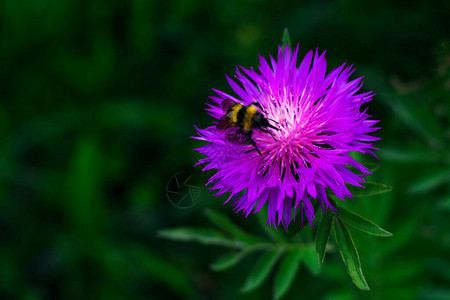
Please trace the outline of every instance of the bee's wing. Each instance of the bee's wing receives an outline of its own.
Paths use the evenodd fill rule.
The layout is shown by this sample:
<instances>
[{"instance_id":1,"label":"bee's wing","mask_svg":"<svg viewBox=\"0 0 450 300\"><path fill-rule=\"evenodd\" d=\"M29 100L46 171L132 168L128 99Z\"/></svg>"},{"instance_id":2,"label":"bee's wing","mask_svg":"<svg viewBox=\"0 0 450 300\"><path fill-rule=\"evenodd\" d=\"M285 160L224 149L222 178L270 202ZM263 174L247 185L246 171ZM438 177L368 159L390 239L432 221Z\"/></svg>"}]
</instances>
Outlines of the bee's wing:
<instances>
[{"instance_id":1,"label":"bee's wing","mask_svg":"<svg viewBox=\"0 0 450 300\"><path fill-rule=\"evenodd\" d=\"M241 132L240 132L238 127L236 126L230 128L225 131L225 135L227 140L236 144L240 144L245 142L245 141L249 138Z\"/></svg>"},{"instance_id":2,"label":"bee's wing","mask_svg":"<svg viewBox=\"0 0 450 300\"><path fill-rule=\"evenodd\" d=\"M244 137L240 134L235 132L231 133L227 133L226 136L227 140L233 142L240 142L244 141Z\"/></svg>"},{"instance_id":3,"label":"bee's wing","mask_svg":"<svg viewBox=\"0 0 450 300\"><path fill-rule=\"evenodd\" d=\"M229 108L235 104L236 104L236 102L230 99L226 99L224 100L223 100L221 104L222 110L225 114L227 112Z\"/></svg>"},{"instance_id":4,"label":"bee's wing","mask_svg":"<svg viewBox=\"0 0 450 300\"><path fill-rule=\"evenodd\" d=\"M216 126L217 129L225 129L227 128L236 126L236 124L230 121L226 115L224 115L219 121L217 125Z\"/></svg>"}]
</instances>

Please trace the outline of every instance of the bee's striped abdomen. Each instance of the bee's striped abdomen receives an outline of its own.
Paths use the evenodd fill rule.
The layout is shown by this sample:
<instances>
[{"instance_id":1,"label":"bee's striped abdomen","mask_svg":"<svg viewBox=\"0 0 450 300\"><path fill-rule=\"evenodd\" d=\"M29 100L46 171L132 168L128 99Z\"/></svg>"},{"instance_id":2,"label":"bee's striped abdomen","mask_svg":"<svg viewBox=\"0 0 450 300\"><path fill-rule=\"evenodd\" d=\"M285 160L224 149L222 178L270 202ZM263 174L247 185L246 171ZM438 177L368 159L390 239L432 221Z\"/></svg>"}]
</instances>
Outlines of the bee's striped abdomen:
<instances>
[{"instance_id":1,"label":"bee's striped abdomen","mask_svg":"<svg viewBox=\"0 0 450 300\"><path fill-rule=\"evenodd\" d=\"M251 105L247 107L243 115L242 126L245 131L249 131L252 129L253 119L253 118L258 111L258 109L253 105Z\"/></svg>"}]
</instances>

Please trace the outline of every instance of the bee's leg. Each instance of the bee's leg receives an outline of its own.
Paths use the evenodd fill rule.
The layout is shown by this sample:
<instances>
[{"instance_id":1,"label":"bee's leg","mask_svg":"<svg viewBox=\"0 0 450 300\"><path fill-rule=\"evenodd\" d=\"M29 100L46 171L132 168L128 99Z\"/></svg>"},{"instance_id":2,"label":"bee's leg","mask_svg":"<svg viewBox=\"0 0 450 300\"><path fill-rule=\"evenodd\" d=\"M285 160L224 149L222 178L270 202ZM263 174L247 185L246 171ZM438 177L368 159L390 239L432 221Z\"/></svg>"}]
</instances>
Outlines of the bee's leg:
<instances>
[{"instance_id":1,"label":"bee's leg","mask_svg":"<svg viewBox=\"0 0 450 300\"><path fill-rule=\"evenodd\" d=\"M268 120L274 122L274 123L279 125L280 124L276 121L272 119L268 118L267 117ZM270 124L271 127L276 129L279 130L276 128L271 125Z\"/></svg>"},{"instance_id":2,"label":"bee's leg","mask_svg":"<svg viewBox=\"0 0 450 300\"><path fill-rule=\"evenodd\" d=\"M268 130L264 128L260 128L260 131L270 134L275 141L276 141L276 139L272 133Z\"/></svg>"},{"instance_id":3,"label":"bee's leg","mask_svg":"<svg viewBox=\"0 0 450 300\"><path fill-rule=\"evenodd\" d=\"M256 150L259 154L262 158L263 157L262 154L258 148L255 141L253 139L249 138L248 140L254 147L254 148L248 151L245 152L248 153L252 151L255 151Z\"/></svg>"},{"instance_id":4,"label":"bee's leg","mask_svg":"<svg viewBox=\"0 0 450 300\"><path fill-rule=\"evenodd\" d=\"M253 131L247 131L249 132L244 132L244 134L247 138L248 139L244 142L246 143L251 143L254 148L250 150L245 152L246 153L248 153L256 150L257 152L258 150L259 155L262 157L261 151L259 151L258 146L256 144L255 140L253 139L252 138Z\"/></svg>"},{"instance_id":5,"label":"bee's leg","mask_svg":"<svg viewBox=\"0 0 450 300\"><path fill-rule=\"evenodd\" d=\"M249 153L253 151L257 151L261 157L262 159L263 157L261 153L258 148L254 148L252 149L247 151L244 153Z\"/></svg>"},{"instance_id":6,"label":"bee's leg","mask_svg":"<svg viewBox=\"0 0 450 300\"><path fill-rule=\"evenodd\" d=\"M262 158L262 154L258 148L255 141L251 138L252 134L252 131L249 131L247 134L248 140L247 138L247 142L251 142L249 143L255 148L249 151L247 151L247 153L251 151L252 151L256 150Z\"/></svg>"}]
</instances>

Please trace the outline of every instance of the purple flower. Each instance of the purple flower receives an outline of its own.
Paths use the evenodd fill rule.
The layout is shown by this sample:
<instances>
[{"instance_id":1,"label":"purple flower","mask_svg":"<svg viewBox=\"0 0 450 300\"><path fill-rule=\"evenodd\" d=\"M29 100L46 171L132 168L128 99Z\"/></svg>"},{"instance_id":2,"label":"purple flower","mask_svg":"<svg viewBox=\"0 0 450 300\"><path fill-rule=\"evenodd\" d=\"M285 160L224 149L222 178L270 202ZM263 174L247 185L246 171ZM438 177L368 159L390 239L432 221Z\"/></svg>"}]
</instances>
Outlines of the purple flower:
<instances>
[{"instance_id":1,"label":"purple flower","mask_svg":"<svg viewBox=\"0 0 450 300\"><path fill-rule=\"evenodd\" d=\"M261 155L255 149L250 143L237 142L230 138L230 132L236 128L220 130L216 125L201 129L196 128L199 136L193 137L210 143L195 150L205 155L197 164L206 164L203 170L217 169L206 185L213 184L212 189L219 190L215 195L230 193L227 203L231 198L235 211L242 211L247 217L252 211L257 213L267 202L268 214L268 223L277 227L281 222L286 230L293 218L295 222L295 211L300 210L302 225L304 216L312 226L315 215L313 203L318 203L324 212L328 209L336 210L327 197L327 188L339 198L352 197L345 183L361 187L369 170L350 156L349 152L358 152L375 156L371 149L375 149L371 142L380 139L367 134L380 129L372 126L379 121L368 119L367 108L363 108L363 104L371 100L374 96L373 92L358 93L363 83L361 78L348 81L354 69L344 63L326 75L326 67L325 53L309 51L298 66L298 45L295 51L286 45L283 49L279 47L277 61L270 55L270 62L260 56L259 71L237 67L235 76L239 84L226 76L237 97L215 90L217 96L211 97L213 103L208 105L207 112L218 121L225 115L221 105L224 100L229 99L246 106L256 102L260 107L261 113L275 125L279 130L270 129L270 134L257 129L252 130L252 137Z\"/></svg>"}]
</instances>

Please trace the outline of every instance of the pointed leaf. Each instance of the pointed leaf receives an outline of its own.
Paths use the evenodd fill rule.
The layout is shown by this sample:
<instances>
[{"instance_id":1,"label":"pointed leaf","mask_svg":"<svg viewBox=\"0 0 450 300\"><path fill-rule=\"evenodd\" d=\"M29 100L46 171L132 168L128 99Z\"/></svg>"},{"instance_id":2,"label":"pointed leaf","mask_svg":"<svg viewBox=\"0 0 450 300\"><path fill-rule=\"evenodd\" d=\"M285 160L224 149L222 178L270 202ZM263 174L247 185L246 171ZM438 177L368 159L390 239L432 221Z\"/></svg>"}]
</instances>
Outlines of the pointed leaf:
<instances>
[{"instance_id":1,"label":"pointed leaf","mask_svg":"<svg viewBox=\"0 0 450 300\"><path fill-rule=\"evenodd\" d=\"M341 220L357 229L370 234L380 236L388 237L393 236L393 234L383 229L379 226L371 221L357 214L342 207L339 207L338 214Z\"/></svg>"},{"instance_id":2,"label":"pointed leaf","mask_svg":"<svg viewBox=\"0 0 450 300\"><path fill-rule=\"evenodd\" d=\"M317 258L317 253L313 245L302 248L303 259L307 268L313 275L317 275L320 271L320 267L319 262Z\"/></svg>"},{"instance_id":3,"label":"pointed leaf","mask_svg":"<svg viewBox=\"0 0 450 300\"><path fill-rule=\"evenodd\" d=\"M280 247L270 250L262 255L250 273L241 291L245 293L253 290L260 286L269 275L275 264L285 249Z\"/></svg>"},{"instance_id":4,"label":"pointed leaf","mask_svg":"<svg viewBox=\"0 0 450 300\"><path fill-rule=\"evenodd\" d=\"M182 241L195 241L207 245L216 245L228 247L239 247L243 245L242 243L237 241L231 240L226 237L218 231L206 228L184 227L179 227L177 228L160 230L158 233L161 237L173 240Z\"/></svg>"},{"instance_id":5,"label":"pointed leaf","mask_svg":"<svg viewBox=\"0 0 450 300\"><path fill-rule=\"evenodd\" d=\"M221 271L226 270L236 265L247 255L251 252L255 250L257 248L248 248L246 249L241 250L243 251L238 251L230 252L221 257L213 263L211 265L211 269L215 271Z\"/></svg>"},{"instance_id":6,"label":"pointed leaf","mask_svg":"<svg viewBox=\"0 0 450 300\"><path fill-rule=\"evenodd\" d=\"M274 282L274 298L279 299L284 296L291 286L299 269L303 254L302 248L294 248L287 253L284 257L276 274Z\"/></svg>"},{"instance_id":7,"label":"pointed leaf","mask_svg":"<svg viewBox=\"0 0 450 300\"><path fill-rule=\"evenodd\" d=\"M237 239L249 243L255 243L261 240L250 235L245 232L240 228L233 223L227 216L214 210L208 209L205 213L209 220L222 230L227 232L233 236Z\"/></svg>"},{"instance_id":8,"label":"pointed leaf","mask_svg":"<svg viewBox=\"0 0 450 300\"><path fill-rule=\"evenodd\" d=\"M286 45L290 47L291 46L291 42L290 35L287 28L285 28L282 36L282 44L283 46Z\"/></svg>"},{"instance_id":9,"label":"pointed leaf","mask_svg":"<svg viewBox=\"0 0 450 300\"><path fill-rule=\"evenodd\" d=\"M365 188L350 186L349 189L353 196L353 197L357 197L372 196L388 192L390 192L393 188L390 186L379 183L372 182L368 182L364 184Z\"/></svg>"},{"instance_id":10,"label":"pointed leaf","mask_svg":"<svg viewBox=\"0 0 450 300\"><path fill-rule=\"evenodd\" d=\"M380 163L376 162L369 162L365 163L362 163L364 166L368 168L371 173L373 173L379 169L380 167Z\"/></svg>"},{"instance_id":11,"label":"pointed leaf","mask_svg":"<svg viewBox=\"0 0 450 300\"><path fill-rule=\"evenodd\" d=\"M315 246L317 254L319 265L322 265L325 255L326 251L326 247L330 236L333 219L331 216L327 216L323 213L321 221L318 227L315 239Z\"/></svg>"},{"instance_id":12,"label":"pointed leaf","mask_svg":"<svg viewBox=\"0 0 450 300\"><path fill-rule=\"evenodd\" d=\"M333 225L337 245L341 254L343 260L346 266L348 273L352 279L353 283L362 290L370 290L362 272L361 267L359 256L357 250L351 237L350 233L345 225L336 218Z\"/></svg>"}]
</instances>

